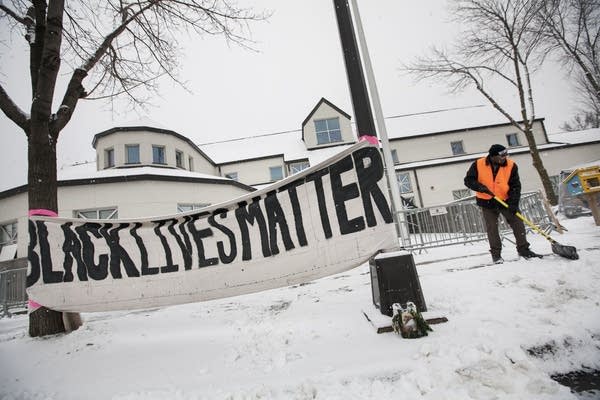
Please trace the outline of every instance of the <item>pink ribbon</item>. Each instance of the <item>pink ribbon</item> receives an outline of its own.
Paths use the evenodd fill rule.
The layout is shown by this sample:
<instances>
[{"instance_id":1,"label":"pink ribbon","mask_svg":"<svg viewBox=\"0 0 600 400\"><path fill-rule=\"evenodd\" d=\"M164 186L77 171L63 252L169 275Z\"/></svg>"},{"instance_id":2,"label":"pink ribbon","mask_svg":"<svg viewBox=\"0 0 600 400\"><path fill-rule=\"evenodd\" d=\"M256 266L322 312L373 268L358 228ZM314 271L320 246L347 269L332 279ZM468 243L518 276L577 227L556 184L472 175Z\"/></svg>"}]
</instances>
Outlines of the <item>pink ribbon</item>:
<instances>
[{"instance_id":1,"label":"pink ribbon","mask_svg":"<svg viewBox=\"0 0 600 400\"><path fill-rule=\"evenodd\" d=\"M28 300L28 311L29 313L33 312L43 306L33 300Z\"/></svg>"},{"instance_id":2,"label":"pink ribbon","mask_svg":"<svg viewBox=\"0 0 600 400\"><path fill-rule=\"evenodd\" d=\"M367 135L363 135L359 137L359 141L366 141L374 145L379 145L379 142L377 137L375 136Z\"/></svg>"},{"instance_id":3,"label":"pink ribbon","mask_svg":"<svg viewBox=\"0 0 600 400\"><path fill-rule=\"evenodd\" d=\"M30 209L28 213L28 216L41 216L58 217L58 214L54 211L46 209Z\"/></svg>"},{"instance_id":4,"label":"pink ribbon","mask_svg":"<svg viewBox=\"0 0 600 400\"><path fill-rule=\"evenodd\" d=\"M58 214L54 211L46 209L30 209L28 213L28 216L39 216L58 217ZM38 303L33 300L29 299L28 302L28 312L31 313L42 307L42 305Z\"/></svg>"}]
</instances>

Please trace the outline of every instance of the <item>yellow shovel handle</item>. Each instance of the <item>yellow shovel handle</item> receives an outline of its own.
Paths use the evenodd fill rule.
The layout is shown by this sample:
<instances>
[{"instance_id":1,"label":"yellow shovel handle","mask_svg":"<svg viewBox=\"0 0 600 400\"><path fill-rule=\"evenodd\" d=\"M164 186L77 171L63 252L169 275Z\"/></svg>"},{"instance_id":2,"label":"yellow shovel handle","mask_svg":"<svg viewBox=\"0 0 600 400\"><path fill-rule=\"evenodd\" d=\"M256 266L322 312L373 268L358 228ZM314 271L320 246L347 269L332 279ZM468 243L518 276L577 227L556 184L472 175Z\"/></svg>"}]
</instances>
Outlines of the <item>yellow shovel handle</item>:
<instances>
[{"instance_id":1,"label":"yellow shovel handle","mask_svg":"<svg viewBox=\"0 0 600 400\"><path fill-rule=\"evenodd\" d=\"M538 233L545 237L547 239L551 242L556 242L551 237L541 230L538 226L534 224L523 216L520 212L516 212L515 215L519 218ZM508 209L509 207L507 203L495 195L494 198L497 201L506 208Z\"/></svg>"}]
</instances>

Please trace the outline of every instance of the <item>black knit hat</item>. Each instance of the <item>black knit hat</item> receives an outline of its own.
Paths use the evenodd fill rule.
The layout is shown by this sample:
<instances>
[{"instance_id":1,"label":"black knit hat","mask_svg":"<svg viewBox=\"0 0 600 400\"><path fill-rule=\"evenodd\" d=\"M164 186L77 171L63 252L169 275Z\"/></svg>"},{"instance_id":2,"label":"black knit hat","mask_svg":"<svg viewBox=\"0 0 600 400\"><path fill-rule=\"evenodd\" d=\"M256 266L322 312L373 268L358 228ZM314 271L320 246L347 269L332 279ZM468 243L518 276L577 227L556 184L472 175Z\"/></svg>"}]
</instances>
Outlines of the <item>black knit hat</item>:
<instances>
[{"instance_id":1,"label":"black knit hat","mask_svg":"<svg viewBox=\"0 0 600 400\"><path fill-rule=\"evenodd\" d=\"M507 149L502 145L498 144L494 144L490 147L489 152L489 156L491 157L497 155Z\"/></svg>"}]
</instances>

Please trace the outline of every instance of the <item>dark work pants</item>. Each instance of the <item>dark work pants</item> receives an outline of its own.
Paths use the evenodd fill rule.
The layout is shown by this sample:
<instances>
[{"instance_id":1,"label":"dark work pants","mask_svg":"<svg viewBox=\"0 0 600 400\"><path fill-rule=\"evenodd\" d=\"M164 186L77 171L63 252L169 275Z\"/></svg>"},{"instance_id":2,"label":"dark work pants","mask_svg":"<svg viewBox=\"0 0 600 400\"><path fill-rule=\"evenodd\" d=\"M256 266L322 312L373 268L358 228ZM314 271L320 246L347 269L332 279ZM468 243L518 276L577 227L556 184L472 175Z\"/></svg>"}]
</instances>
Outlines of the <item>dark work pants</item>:
<instances>
[{"instance_id":1,"label":"dark work pants","mask_svg":"<svg viewBox=\"0 0 600 400\"><path fill-rule=\"evenodd\" d=\"M502 245L498 227L499 214L502 214L511 228L515 237L517 250L520 253L529 248L529 244L526 239L526 232L524 224L517 216L505 208L501 209L497 208L492 209L481 207L482 213L486 228L488 239L490 246L490 251L493 257L500 257L501 253Z\"/></svg>"}]
</instances>

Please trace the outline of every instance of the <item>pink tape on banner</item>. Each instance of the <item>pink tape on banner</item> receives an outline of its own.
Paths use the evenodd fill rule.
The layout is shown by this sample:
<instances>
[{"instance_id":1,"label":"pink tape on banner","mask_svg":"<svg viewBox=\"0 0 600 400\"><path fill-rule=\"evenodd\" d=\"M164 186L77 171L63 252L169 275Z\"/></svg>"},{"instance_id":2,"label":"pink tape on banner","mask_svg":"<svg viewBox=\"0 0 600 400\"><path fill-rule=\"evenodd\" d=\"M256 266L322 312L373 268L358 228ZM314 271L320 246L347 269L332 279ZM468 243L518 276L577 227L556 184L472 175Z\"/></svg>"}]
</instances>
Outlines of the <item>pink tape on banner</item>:
<instances>
[{"instance_id":1,"label":"pink tape on banner","mask_svg":"<svg viewBox=\"0 0 600 400\"><path fill-rule=\"evenodd\" d=\"M28 213L29 216L39 216L58 217L57 213L51 210L45 209L31 209ZM42 307L42 305L38 303L33 300L28 300L28 312L31 313Z\"/></svg>"},{"instance_id":2,"label":"pink tape on banner","mask_svg":"<svg viewBox=\"0 0 600 400\"><path fill-rule=\"evenodd\" d=\"M28 213L29 216L41 216L58 217L57 213L51 210L43 209L30 209Z\"/></svg>"},{"instance_id":3,"label":"pink tape on banner","mask_svg":"<svg viewBox=\"0 0 600 400\"><path fill-rule=\"evenodd\" d=\"M38 303L33 300L28 300L28 310L30 313L42 307L42 305Z\"/></svg>"},{"instance_id":4,"label":"pink tape on banner","mask_svg":"<svg viewBox=\"0 0 600 400\"><path fill-rule=\"evenodd\" d=\"M375 145L379 145L379 142L377 137L375 136L368 135L364 135L359 137L359 141L367 141L372 144Z\"/></svg>"}]
</instances>

